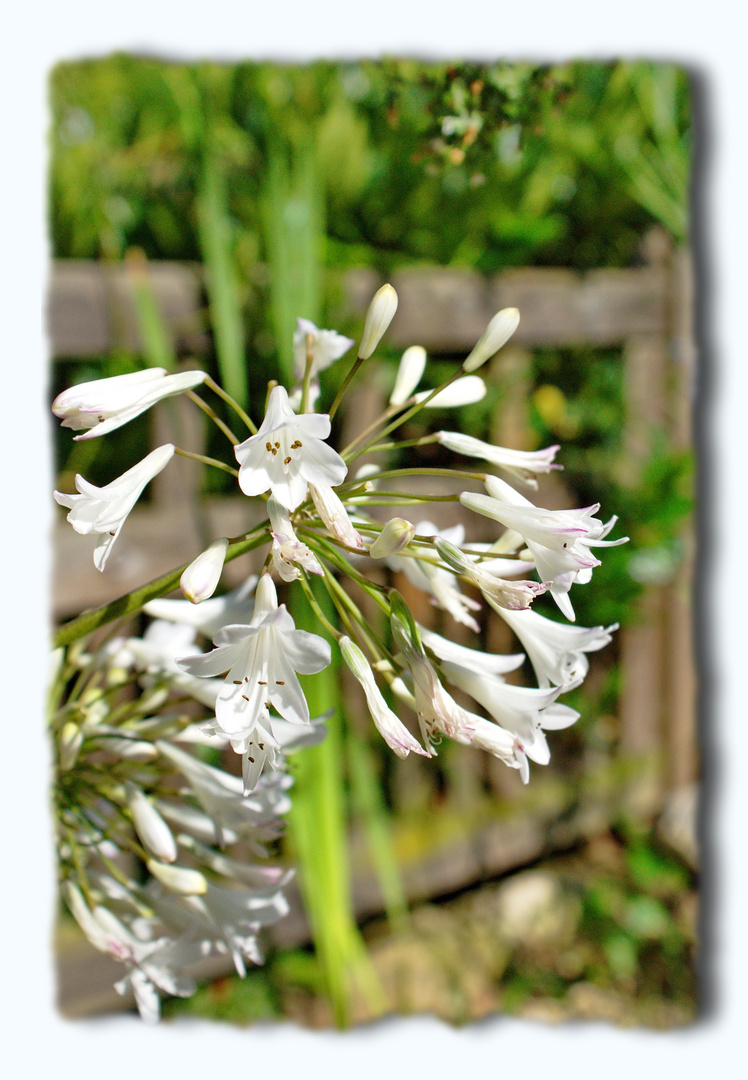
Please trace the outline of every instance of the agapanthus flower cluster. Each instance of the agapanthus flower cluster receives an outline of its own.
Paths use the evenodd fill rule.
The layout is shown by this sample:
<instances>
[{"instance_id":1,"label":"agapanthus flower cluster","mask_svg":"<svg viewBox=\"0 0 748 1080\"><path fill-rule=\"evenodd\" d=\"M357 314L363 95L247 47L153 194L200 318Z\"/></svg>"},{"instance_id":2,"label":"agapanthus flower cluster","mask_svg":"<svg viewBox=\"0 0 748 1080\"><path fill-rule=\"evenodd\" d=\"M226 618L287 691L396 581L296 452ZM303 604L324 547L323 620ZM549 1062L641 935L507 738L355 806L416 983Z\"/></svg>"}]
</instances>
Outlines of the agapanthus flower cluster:
<instances>
[{"instance_id":1,"label":"agapanthus flower cluster","mask_svg":"<svg viewBox=\"0 0 748 1080\"><path fill-rule=\"evenodd\" d=\"M136 671L142 687L125 734L112 720L109 695L79 696L80 736L68 732L61 761L92 752L110 737L148 747L149 757L110 773L107 818L96 805L69 825L74 833L92 829L84 844L105 867L68 889L71 908L94 943L126 958L129 980L146 1015L152 1014L154 987L182 994L188 984L175 973L188 954L223 947L238 961L256 956L252 926L280 917L282 874L271 881L215 852L228 839L257 840L255 805L278 808L286 752L320 738L299 678L323 671L337 654L361 684L375 727L396 755L433 757L442 738L487 751L529 779L529 761L545 765L550 757L547 732L573 725L579 714L557 700L586 677L588 653L607 645L616 627L577 628L532 610L536 600L553 601L572 624L575 618L570 596L571 586L589 583L598 561L591 549L626 541L606 539L617 521L597 519L598 505L569 510L545 510L517 491L496 472L537 490L536 476L557 469L558 445L526 453L492 445L455 430L398 442L397 431L422 409L456 407L481 400L487 388L477 371L512 337L520 318L515 308L498 312L466 360L440 385L423 388L429 358L417 344L404 352L385 411L346 445L338 444L335 416L354 377L368 364L397 309L396 291L386 284L371 301L357 355L337 382L333 400L323 400L318 372L340 362L355 342L299 318L292 383L270 385L262 417L235 410L249 432L229 448L237 484L262 522L238 537L217 539L180 573L184 600L151 598L145 610L157 619L142 638L110 645L109 663ZM89 438L112 430L163 397L213 383L201 372L100 380L59 396L53 410ZM76 476L77 494L54 493L75 529L99 537L93 561L101 571L143 486L177 454L200 456L168 444L101 489ZM500 656L450 640L451 621L479 634L487 605L508 623L523 651ZM212 710L209 720L177 730L141 711L158 688L196 700ZM125 822L133 828L152 880L146 888L113 876L102 846L115 845ZM178 744L198 732L206 744L231 747L241 758L241 782L207 766ZM245 552L266 550L259 572L237 592L216 596L225 561ZM440 634L418 622L393 582L398 573L444 612ZM436 442L469 462L451 469L424 467L418 461L418 446ZM538 686L516 686L504 678L528 659ZM485 527L485 517L497 524L493 541L468 540L471 523ZM177 801L162 788L166 764L183 778ZM317 617L316 632L298 628L293 615L301 603ZM428 514L437 498L452 520L438 529ZM235 875L230 895L214 878Z\"/></svg>"}]
</instances>

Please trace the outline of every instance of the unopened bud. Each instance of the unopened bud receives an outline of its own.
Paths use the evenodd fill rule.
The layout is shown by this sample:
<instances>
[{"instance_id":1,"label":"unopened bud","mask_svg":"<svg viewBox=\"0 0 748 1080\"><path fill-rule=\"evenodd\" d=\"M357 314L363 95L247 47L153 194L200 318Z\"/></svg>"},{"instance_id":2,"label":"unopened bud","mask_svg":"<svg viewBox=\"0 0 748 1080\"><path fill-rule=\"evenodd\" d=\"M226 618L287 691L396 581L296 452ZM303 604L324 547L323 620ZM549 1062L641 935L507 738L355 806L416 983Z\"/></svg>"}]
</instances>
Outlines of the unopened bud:
<instances>
[{"instance_id":1,"label":"unopened bud","mask_svg":"<svg viewBox=\"0 0 748 1080\"><path fill-rule=\"evenodd\" d=\"M478 341L462 366L465 372L473 372L486 362L506 343L516 330L520 320L519 310L515 308L506 308L498 312L490 321L483 334Z\"/></svg>"},{"instance_id":2,"label":"unopened bud","mask_svg":"<svg viewBox=\"0 0 748 1080\"><path fill-rule=\"evenodd\" d=\"M142 790L130 781L126 781L125 786L126 796L135 829L140 839L149 852L166 862L171 863L176 859L177 853L176 843L169 827Z\"/></svg>"},{"instance_id":3,"label":"unopened bud","mask_svg":"<svg viewBox=\"0 0 748 1080\"><path fill-rule=\"evenodd\" d=\"M218 584L223 567L228 546L228 538L221 538L215 541L188 566L181 575L180 584L183 593L192 603L197 604L212 596Z\"/></svg>"},{"instance_id":4,"label":"unopened bud","mask_svg":"<svg viewBox=\"0 0 748 1080\"><path fill-rule=\"evenodd\" d=\"M408 544L415 534L415 526L405 519L397 517L388 521L377 538L369 549L369 554L372 558L380 559L395 555L402 551Z\"/></svg>"},{"instance_id":5,"label":"unopened bud","mask_svg":"<svg viewBox=\"0 0 748 1080\"><path fill-rule=\"evenodd\" d=\"M402 356L400 363L394 388L388 403L393 406L401 406L412 394L420 381L425 368L427 356L426 350L421 346L415 345L406 349Z\"/></svg>"},{"instance_id":6,"label":"unopened bud","mask_svg":"<svg viewBox=\"0 0 748 1080\"><path fill-rule=\"evenodd\" d=\"M434 541L434 544L445 563L458 573L462 573L469 564L470 566L470 561L461 550L442 537L437 536Z\"/></svg>"},{"instance_id":7,"label":"unopened bud","mask_svg":"<svg viewBox=\"0 0 748 1080\"><path fill-rule=\"evenodd\" d=\"M431 400L425 401L433 391L422 391L415 395L416 402L425 402L424 407L432 408L456 407L472 404L482 400L486 393L486 385L482 378L476 375L469 375L457 379L438 393Z\"/></svg>"},{"instance_id":8,"label":"unopened bud","mask_svg":"<svg viewBox=\"0 0 748 1080\"><path fill-rule=\"evenodd\" d=\"M391 285L385 283L375 294L371 301L366 315L364 328L358 354L359 359L368 359L378 344L393 318L397 309L398 301L396 292Z\"/></svg>"},{"instance_id":9,"label":"unopened bud","mask_svg":"<svg viewBox=\"0 0 748 1080\"><path fill-rule=\"evenodd\" d=\"M83 741L83 733L79 725L72 721L68 721L62 728L59 741L59 766L62 771L67 771L74 765Z\"/></svg>"},{"instance_id":10,"label":"unopened bud","mask_svg":"<svg viewBox=\"0 0 748 1080\"><path fill-rule=\"evenodd\" d=\"M207 893L207 880L201 872L193 869L164 864L154 859L149 859L146 864L151 874L171 891L184 895L201 895Z\"/></svg>"}]
</instances>

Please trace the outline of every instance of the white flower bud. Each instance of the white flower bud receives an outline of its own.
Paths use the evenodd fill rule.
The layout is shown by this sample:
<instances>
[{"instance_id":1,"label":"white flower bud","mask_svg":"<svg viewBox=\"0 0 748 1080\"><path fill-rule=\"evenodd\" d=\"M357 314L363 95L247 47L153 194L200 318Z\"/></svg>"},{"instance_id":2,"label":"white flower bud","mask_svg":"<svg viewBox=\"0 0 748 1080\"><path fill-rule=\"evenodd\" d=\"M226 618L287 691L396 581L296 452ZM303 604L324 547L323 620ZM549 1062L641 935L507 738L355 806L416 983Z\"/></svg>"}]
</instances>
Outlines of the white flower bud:
<instances>
[{"instance_id":1,"label":"white flower bud","mask_svg":"<svg viewBox=\"0 0 748 1080\"><path fill-rule=\"evenodd\" d=\"M151 874L170 890L183 895L201 895L207 893L207 881L203 874L197 870L176 866L163 864L154 859L149 859L146 864Z\"/></svg>"},{"instance_id":2,"label":"white flower bud","mask_svg":"<svg viewBox=\"0 0 748 1080\"><path fill-rule=\"evenodd\" d=\"M415 534L415 526L405 519L397 517L388 521L377 538L369 549L369 554L372 558L380 559L395 555L402 551L408 544Z\"/></svg>"},{"instance_id":3,"label":"white flower bud","mask_svg":"<svg viewBox=\"0 0 748 1080\"><path fill-rule=\"evenodd\" d=\"M483 398L486 392L485 382L479 376L469 375L457 379L427 402L425 408L433 408L456 407L475 403ZM423 402L428 398L432 391L422 391L415 395L416 402Z\"/></svg>"},{"instance_id":4,"label":"white flower bud","mask_svg":"<svg viewBox=\"0 0 748 1080\"><path fill-rule=\"evenodd\" d=\"M415 390L424 372L427 356L426 350L421 346L415 345L406 349L402 356L400 363L394 388L389 400L389 404L395 406L403 405Z\"/></svg>"},{"instance_id":5,"label":"white flower bud","mask_svg":"<svg viewBox=\"0 0 748 1080\"><path fill-rule=\"evenodd\" d=\"M506 308L498 312L490 321L484 332L463 364L463 371L468 372L475 371L486 362L506 343L516 330L520 320L519 311L515 308Z\"/></svg>"},{"instance_id":6,"label":"white flower bud","mask_svg":"<svg viewBox=\"0 0 748 1080\"><path fill-rule=\"evenodd\" d=\"M368 359L378 344L393 318L397 309L398 301L396 292L391 285L385 283L375 294L371 301L366 315L364 329L358 353L359 359Z\"/></svg>"},{"instance_id":7,"label":"white flower bud","mask_svg":"<svg viewBox=\"0 0 748 1080\"><path fill-rule=\"evenodd\" d=\"M215 541L186 568L180 578L180 586L185 597L193 603L198 604L212 596L218 584L223 567L228 546L228 538L220 538Z\"/></svg>"},{"instance_id":8,"label":"white flower bud","mask_svg":"<svg viewBox=\"0 0 748 1080\"><path fill-rule=\"evenodd\" d=\"M140 839L149 852L166 862L171 863L176 859L177 853L176 843L169 827L142 790L130 781L126 781L125 789L128 806L132 815L134 827Z\"/></svg>"},{"instance_id":9,"label":"white flower bud","mask_svg":"<svg viewBox=\"0 0 748 1080\"><path fill-rule=\"evenodd\" d=\"M72 721L68 721L62 728L59 741L59 766L62 771L67 771L74 765L84 738L83 733L79 725Z\"/></svg>"}]
</instances>

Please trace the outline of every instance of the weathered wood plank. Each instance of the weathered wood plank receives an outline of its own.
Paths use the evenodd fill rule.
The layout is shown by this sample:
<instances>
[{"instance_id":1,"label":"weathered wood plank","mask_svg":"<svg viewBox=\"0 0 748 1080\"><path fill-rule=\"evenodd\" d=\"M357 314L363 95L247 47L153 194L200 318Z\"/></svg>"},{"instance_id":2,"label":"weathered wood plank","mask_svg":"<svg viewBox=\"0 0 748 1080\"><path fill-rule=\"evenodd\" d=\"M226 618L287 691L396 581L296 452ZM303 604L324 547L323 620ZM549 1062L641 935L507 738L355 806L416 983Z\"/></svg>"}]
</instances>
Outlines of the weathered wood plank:
<instances>
[{"instance_id":1,"label":"weathered wood plank","mask_svg":"<svg viewBox=\"0 0 748 1080\"><path fill-rule=\"evenodd\" d=\"M138 329L131 269L126 264L110 265L88 260L56 260L51 265L47 294L47 326L51 353L56 358L95 356L119 347L135 351L143 350ZM157 304L179 355L206 352L209 340L201 320L202 270L198 265L173 262L147 263L147 271Z\"/></svg>"},{"instance_id":2,"label":"weathered wood plank","mask_svg":"<svg viewBox=\"0 0 748 1080\"><path fill-rule=\"evenodd\" d=\"M666 334L668 325L668 274L660 267L595 270L582 275L570 270L550 268L516 269L487 279L468 269L429 266L401 269L391 278L399 296L399 306L387 339L398 347L418 343L436 353L469 351L493 314L502 307L517 306L523 318L513 340L520 345L617 345L639 334ZM63 260L53 263L48 286L48 329L52 355L57 358L98 355L120 345L137 351L141 346L135 313L131 275L126 266L110 266L87 260ZM198 265L155 261L146 265L159 306L179 353L203 353L209 341L201 322L202 269ZM356 269L344 274L341 307L335 314L340 320L363 315L373 294L382 281L371 269Z\"/></svg>"}]
</instances>

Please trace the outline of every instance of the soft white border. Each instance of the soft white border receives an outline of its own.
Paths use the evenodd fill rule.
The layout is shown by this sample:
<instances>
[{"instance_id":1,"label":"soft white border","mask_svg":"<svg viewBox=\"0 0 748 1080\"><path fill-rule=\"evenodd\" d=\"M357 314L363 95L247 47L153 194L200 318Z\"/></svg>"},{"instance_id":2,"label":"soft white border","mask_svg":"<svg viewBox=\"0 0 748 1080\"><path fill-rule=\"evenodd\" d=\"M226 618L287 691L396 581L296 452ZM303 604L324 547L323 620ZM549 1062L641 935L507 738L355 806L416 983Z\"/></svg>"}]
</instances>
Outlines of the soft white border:
<instances>
[{"instance_id":1,"label":"soft white border","mask_svg":"<svg viewBox=\"0 0 748 1080\"><path fill-rule=\"evenodd\" d=\"M5 343L3 576L6 709L3 718L3 922L3 1059L12 1074L35 1074L38 1065L57 1077L202 1076L209 1067L230 1073L333 1078L351 1071L358 1077L516 1075L518 1069L561 1077L699 1076L744 1059L747 962L743 912L747 890L744 833L747 785L739 777L745 709L737 675L744 670L742 547L746 535L745 474L737 439L744 439L748 396L744 355L746 237L745 36L733 0L658 5L649 0L604 5L597 0L534 0L527 4L382 0L369 4L341 0L183 3L36 1L6 11L3 68L3 275ZM621 56L669 59L696 69L706 84L710 153L704 177L707 189L704 263L708 272L710 311L705 365L711 392L707 509L717 513L706 535L714 668L706 723L718 727L713 839L718 880L714 889L713 946L718 952L717 1015L683 1034L653 1034L586 1025L560 1028L501 1020L458 1032L429 1020L400 1021L349 1036L313 1035L290 1027L246 1030L207 1025L149 1030L135 1022L65 1024L54 1013L48 946L51 847L47 808L46 750L41 730L51 509L45 397L46 350L40 317L46 268L44 132L47 70L58 60L106 53L118 48L178 58L310 59L393 53L448 57L566 59Z\"/></svg>"}]
</instances>

